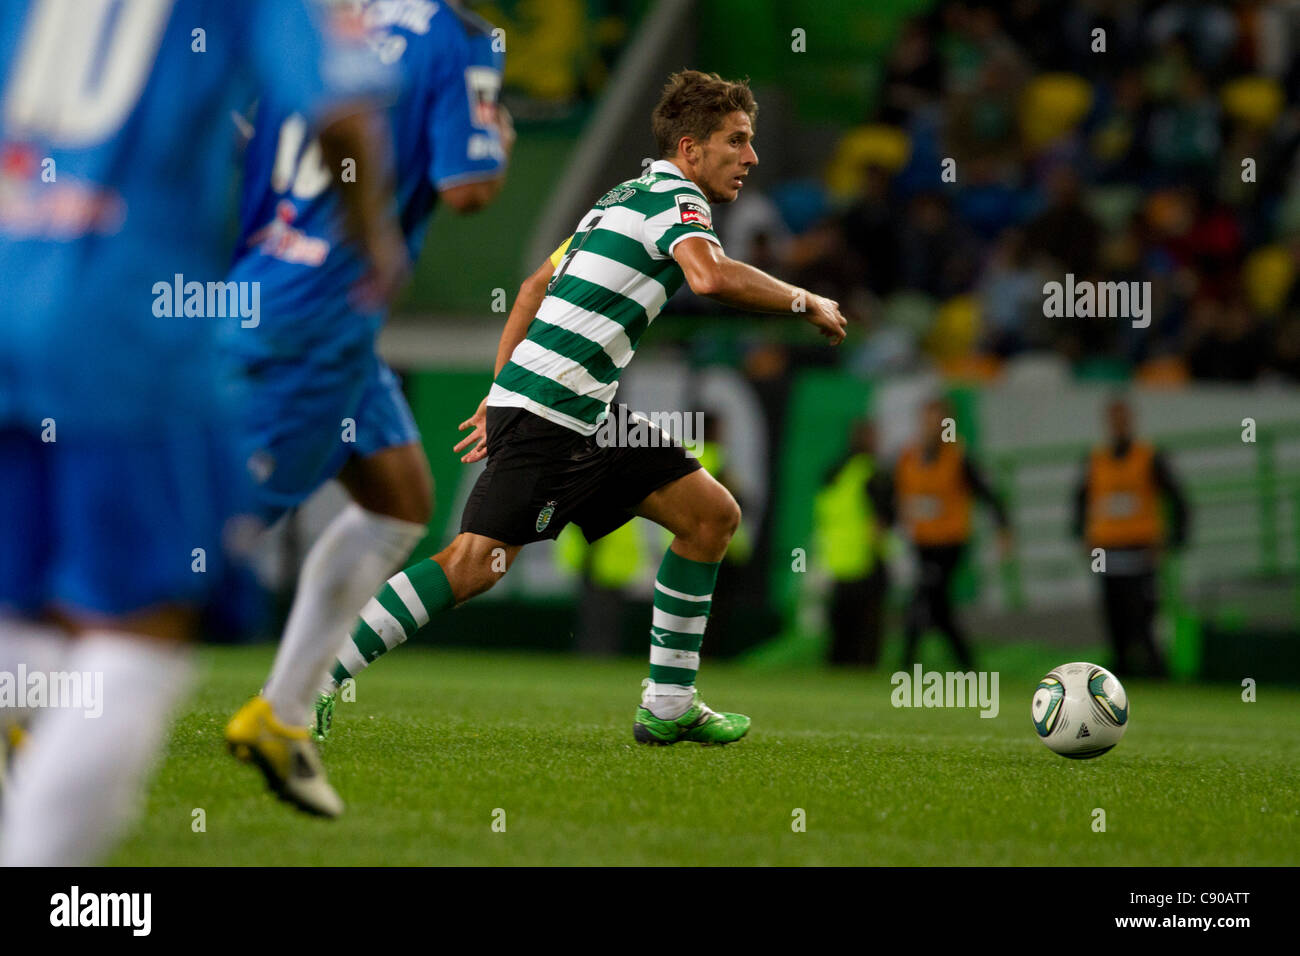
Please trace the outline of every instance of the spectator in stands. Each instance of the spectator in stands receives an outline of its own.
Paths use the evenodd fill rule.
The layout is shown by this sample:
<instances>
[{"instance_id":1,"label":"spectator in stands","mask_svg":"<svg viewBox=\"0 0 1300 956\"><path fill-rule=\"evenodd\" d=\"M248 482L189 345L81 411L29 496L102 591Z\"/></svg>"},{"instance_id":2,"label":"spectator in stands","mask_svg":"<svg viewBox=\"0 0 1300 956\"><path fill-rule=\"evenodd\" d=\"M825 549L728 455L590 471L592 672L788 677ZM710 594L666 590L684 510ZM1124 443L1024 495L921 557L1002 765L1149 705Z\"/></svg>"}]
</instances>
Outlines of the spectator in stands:
<instances>
[{"instance_id":1,"label":"spectator in stands","mask_svg":"<svg viewBox=\"0 0 1300 956\"><path fill-rule=\"evenodd\" d=\"M1246 304L1240 297L1235 297L1225 304L1206 296L1194 303L1189 331L1188 366L1194 378L1225 381L1249 382L1257 379L1268 357L1262 329Z\"/></svg>"},{"instance_id":2,"label":"spectator in stands","mask_svg":"<svg viewBox=\"0 0 1300 956\"><path fill-rule=\"evenodd\" d=\"M932 30L927 18L916 18L906 22L901 28L899 37L886 64L882 88L879 121L890 125L903 126L913 112L928 107L939 99L944 85L944 64L935 46Z\"/></svg>"},{"instance_id":3,"label":"spectator in stands","mask_svg":"<svg viewBox=\"0 0 1300 956\"><path fill-rule=\"evenodd\" d=\"M1047 206L1027 225L1026 236L1031 248L1046 252L1055 262L1062 273L1072 273L1078 278L1088 275L1096 268L1102 233L1101 225L1083 203L1079 176L1073 168L1063 163L1055 166L1047 178Z\"/></svg>"},{"instance_id":4,"label":"spectator in stands","mask_svg":"<svg viewBox=\"0 0 1300 956\"><path fill-rule=\"evenodd\" d=\"M785 197L794 183L769 187L794 235L784 245L776 232L756 232L754 241L786 262L792 279L839 300L873 323L913 314L893 301L929 299L929 319L904 327L872 329L916 342L933 339L940 304L975 291L983 306L983 350L1002 357L1045 348L1099 367L1156 362L1186 377L1247 381L1266 369L1292 368L1297 309L1272 300L1262 309L1254 292L1261 277L1300 291L1292 272L1266 268L1244 275L1244 264L1275 263L1267 251L1300 227L1300 107L1300 61L1292 53L1300 33L1300 5L1257 2L1218 5L1177 1L1154 3L965 0L937 3L930 13L903 21L897 41L881 63L879 91L869 116L872 130L894 130L907 147L897 164L867 168L852 190L843 190L841 167L820 193L830 203L797 222ZM1151 282L1157 307L1150 328L1038 326L1017 309L1031 268L1042 282L1071 271L1078 280ZM1105 53L1094 49L1097 28L1105 31ZM1209 306L1191 304L1209 298L1226 304L1216 312ZM1246 312L1234 304L1245 288ZM857 126L842 137L863 136Z\"/></svg>"},{"instance_id":5,"label":"spectator in stands","mask_svg":"<svg viewBox=\"0 0 1300 956\"><path fill-rule=\"evenodd\" d=\"M981 307L985 319L986 349L994 354L1005 357L1019 353L1029 347L1042 324L1043 296L1042 291L1043 279L1032 266L1028 248L1021 230L1009 229L999 238L980 286Z\"/></svg>"},{"instance_id":6,"label":"spectator in stands","mask_svg":"<svg viewBox=\"0 0 1300 956\"><path fill-rule=\"evenodd\" d=\"M882 167L872 166L866 170L859 196L845 213L841 222L845 245L856 260L855 264L861 271L863 284L874 294L884 296L894 291L899 281L899 227L903 217L894 198L890 194L890 176Z\"/></svg>"},{"instance_id":7,"label":"spectator in stands","mask_svg":"<svg viewBox=\"0 0 1300 956\"><path fill-rule=\"evenodd\" d=\"M914 197L899 235L899 260L901 285L905 288L920 291L941 300L968 290L973 286L979 262L979 247L970 230L953 218L947 197L937 192L929 192Z\"/></svg>"}]
</instances>

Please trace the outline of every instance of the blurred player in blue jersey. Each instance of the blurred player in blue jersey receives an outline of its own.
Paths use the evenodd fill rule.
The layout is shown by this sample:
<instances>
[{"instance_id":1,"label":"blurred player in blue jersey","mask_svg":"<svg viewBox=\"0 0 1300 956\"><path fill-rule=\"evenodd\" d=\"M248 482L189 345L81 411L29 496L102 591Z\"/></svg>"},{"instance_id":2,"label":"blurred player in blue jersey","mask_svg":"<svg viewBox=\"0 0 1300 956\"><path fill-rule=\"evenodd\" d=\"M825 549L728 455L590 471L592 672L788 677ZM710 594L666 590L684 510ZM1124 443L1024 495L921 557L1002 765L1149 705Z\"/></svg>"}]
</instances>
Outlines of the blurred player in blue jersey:
<instances>
[{"instance_id":1,"label":"blurred player in blue jersey","mask_svg":"<svg viewBox=\"0 0 1300 956\"><path fill-rule=\"evenodd\" d=\"M261 321L256 327L236 328L229 344L241 390L243 453L256 484L257 511L268 524L336 476L353 499L322 533L306 558L278 654L263 693L248 703L229 724L227 738L258 762L272 788L307 811L334 815L342 802L313 791L298 794L272 761L259 759L254 742L301 730L308 725L315 696L357 613L424 536L432 507L432 481L413 418L394 374L375 352L384 310L358 304L349 293L364 265L355 247L340 241L338 196L326 190L332 179L293 104L270 93L260 101L247 154L241 232L230 280L261 283ZM430 215L438 200L463 213L486 206L502 185L514 130L497 101L504 59L491 24L446 2L362 3L367 38L379 59L401 71L401 89L387 116L393 132L399 217L412 261L418 256Z\"/></svg>"},{"instance_id":2,"label":"blurred player in blue jersey","mask_svg":"<svg viewBox=\"0 0 1300 956\"><path fill-rule=\"evenodd\" d=\"M367 50L343 39L306 0L263 0L247 5L220 0L10 0L0 5L0 537L0 687L0 723L31 722L4 794L0 862L12 866L92 863L110 845L165 733L168 713L185 684L187 639L218 570L239 467L228 439L227 405L219 394L215 352L219 325L257 319L257 288L222 286L229 259L234 170L229 113L248 104L257 89L295 107L320 137L327 162L356 161L359 183L346 195L353 234L366 251L366 275L358 293L377 301L393 294L406 272L406 253L385 186L383 143L368 132L390 81ZM307 785L322 774L309 739L295 750Z\"/></svg>"}]
</instances>

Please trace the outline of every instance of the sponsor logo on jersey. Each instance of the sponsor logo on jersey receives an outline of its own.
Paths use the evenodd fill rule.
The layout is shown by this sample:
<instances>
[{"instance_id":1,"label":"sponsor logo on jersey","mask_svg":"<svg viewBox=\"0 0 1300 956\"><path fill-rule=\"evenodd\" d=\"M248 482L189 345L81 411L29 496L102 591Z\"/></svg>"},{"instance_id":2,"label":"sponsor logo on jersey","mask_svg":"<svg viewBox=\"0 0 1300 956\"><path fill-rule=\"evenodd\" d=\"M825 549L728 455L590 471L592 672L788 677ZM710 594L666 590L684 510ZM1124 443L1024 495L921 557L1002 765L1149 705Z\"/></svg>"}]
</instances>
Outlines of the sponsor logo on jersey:
<instances>
[{"instance_id":1,"label":"sponsor logo on jersey","mask_svg":"<svg viewBox=\"0 0 1300 956\"><path fill-rule=\"evenodd\" d=\"M426 34L429 30L432 18L439 11L439 4L430 0L389 0L383 3L373 3L365 9L362 15L365 28L372 31L392 27L399 27L418 34Z\"/></svg>"},{"instance_id":2,"label":"sponsor logo on jersey","mask_svg":"<svg viewBox=\"0 0 1300 956\"><path fill-rule=\"evenodd\" d=\"M311 266L320 266L328 256L331 247L327 240L313 237L291 225L297 218L297 210L293 203L282 199L277 205L275 218L271 222L254 232L247 241L249 246L256 247L264 254L286 262Z\"/></svg>"},{"instance_id":3,"label":"sponsor logo on jersey","mask_svg":"<svg viewBox=\"0 0 1300 956\"><path fill-rule=\"evenodd\" d=\"M495 68L482 66L470 66L465 71L465 80L469 101L471 120L475 126L485 129L493 128L496 124L498 95L501 84L501 75Z\"/></svg>"},{"instance_id":4,"label":"sponsor logo on jersey","mask_svg":"<svg viewBox=\"0 0 1300 956\"><path fill-rule=\"evenodd\" d=\"M711 228L711 220L709 208L703 200L687 195L678 195L675 199L681 222L684 224L700 226L707 229Z\"/></svg>"},{"instance_id":5,"label":"sponsor logo on jersey","mask_svg":"<svg viewBox=\"0 0 1300 956\"><path fill-rule=\"evenodd\" d=\"M28 145L15 143L0 145L0 231L14 238L34 238L69 240L93 234L112 235L119 231L126 218L126 203L116 191L75 177L61 170L56 181L53 160L38 155L36 150Z\"/></svg>"}]
</instances>

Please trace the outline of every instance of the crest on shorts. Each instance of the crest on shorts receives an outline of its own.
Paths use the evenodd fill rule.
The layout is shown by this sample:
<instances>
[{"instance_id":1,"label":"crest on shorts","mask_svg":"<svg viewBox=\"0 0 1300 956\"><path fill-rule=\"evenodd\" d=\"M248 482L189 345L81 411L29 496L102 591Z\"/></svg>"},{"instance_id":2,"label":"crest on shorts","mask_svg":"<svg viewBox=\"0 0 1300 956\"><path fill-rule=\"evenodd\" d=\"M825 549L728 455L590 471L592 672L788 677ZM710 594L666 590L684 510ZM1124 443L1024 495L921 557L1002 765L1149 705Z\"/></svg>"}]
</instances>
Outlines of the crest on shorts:
<instances>
[{"instance_id":1,"label":"crest on shorts","mask_svg":"<svg viewBox=\"0 0 1300 956\"><path fill-rule=\"evenodd\" d=\"M264 484L268 481L275 469L276 465L275 459L267 450L257 450L247 459L246 466L248 472L257 484Z\"/></svg>"},{"instance_id":2,"label":"crest on shorts","mask_svg":"<svg viewBox=\"0 0 1300 956\"><path fill-rule=\"evenodd\" d=\"M556 508L557 502L552 500L548 502L540 511L537 518L535 526L537 532L541 532L545 530L549 524L554 514Z\"/></svg>"}]
</instances>

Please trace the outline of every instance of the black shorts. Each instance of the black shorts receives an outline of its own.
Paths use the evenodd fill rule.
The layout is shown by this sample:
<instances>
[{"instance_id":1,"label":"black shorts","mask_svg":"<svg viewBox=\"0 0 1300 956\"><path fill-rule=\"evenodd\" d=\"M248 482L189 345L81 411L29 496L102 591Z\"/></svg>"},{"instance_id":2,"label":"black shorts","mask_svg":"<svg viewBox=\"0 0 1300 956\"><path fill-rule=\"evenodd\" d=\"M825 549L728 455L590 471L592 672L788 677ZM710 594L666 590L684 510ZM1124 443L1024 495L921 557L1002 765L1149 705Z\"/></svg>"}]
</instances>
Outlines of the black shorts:
<instances>
[{"instance_id":1,"label":"black shorts","mask_svg":"<svg viewBox=\"0 0 1300 956\"><path fill-rule=\"evenodd\" d=\"M585 436L524 409L488 406L486 413L487 465L472 490L462 517L460 531L482 535L514 546L556 537L567 523L576 523L590 543L609 533L634 517L634 509L653 491L702 467L680 444L669 443L663 432L647 426L637 430L642 436L653 430L658 443L647 447L602 446L596 435ZM631 414L625 405L611 405L610 417L615 419L613 435L633 434L622 423Z\"/></svg>"}]
</instances>

